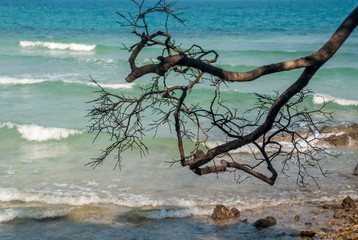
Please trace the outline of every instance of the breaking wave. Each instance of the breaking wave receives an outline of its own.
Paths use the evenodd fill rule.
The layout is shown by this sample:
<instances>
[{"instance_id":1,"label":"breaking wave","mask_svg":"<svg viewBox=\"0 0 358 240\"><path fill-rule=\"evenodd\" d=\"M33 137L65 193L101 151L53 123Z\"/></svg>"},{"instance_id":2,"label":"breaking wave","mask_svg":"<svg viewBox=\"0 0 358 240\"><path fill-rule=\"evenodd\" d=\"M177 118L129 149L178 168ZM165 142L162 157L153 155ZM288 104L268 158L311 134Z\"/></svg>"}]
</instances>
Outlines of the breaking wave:
<instances>
[{"instance_id":1,"label":"breaking wave","mask_svg":"<svg viewBox=\"0 0 358 240\"><path fill-rule=\"evenodd\" d=\"M2 77L4 78L0 78L0 85L27 85L43 83L48 82L61 82L67 84L77 84L84 85L92 87L97 87L96 83L91 82L87 82L75 80L60 80L42 79L38 79L20 78L6 77ZM99 83L101 87L111 89L131 89L136 84L132 83L112 83L114 84L108 83Z\"/></svg>"},{"instance_id":2,"label":"breaking wave","mask_svg":"<svg viewBox=\"0 0 358 240\"><path fill-rule=\"evenodd\" d=\"M100 86L104 88L115 89L129 89L133 88L134 84L135 83L125 83L113 84L99 83ZM69 81L65 80L64 83L71 83L84 84L88 85L86 86L97 87L97 84L96 84L92 82L86 82L86 83L79 81Z\"/></svg>"},{"instance_id":3,"label":"breaking wave","mask_svg":"<svg viewBox=\"0 0 358 240\"><path fill-rule=\"evenodd\" d=\"M55 209L47 207L44 207L40 208L36 207L24 208L19 207L17 208L0 208L0 223L4 222L8 222L13 220L16 219L35 219L40 220L47 219L51 219L65 216L71 209Z\"/></svg>"},{"instance_id":4,"label":"breaking wave","mask_svg":"<svg viewBox=\"0 0 358 240\"><path fill-rule=\"evenodd\" d=\"M339 105L346 106L358 106L358 100L351 100L339 98L336 98L332 96L325 94L315 94L313 98L313 103L316 104L322 104L327 102L331 102L335 103Z\"/></svg>"},{"instance_id":5,"label":"breaking wave","mask_svg":"<svg viewBox=\"0 0 358 240\"><path fill-rule=\"evenodd\" d=\"M20 85L35 84L45 82L49 80L41 79L30 79L24 78L26 79L21 78L3 77L4 78L0 78L0 85Z\"/></svg>"},{"instance_id":6,"label":"breaking wave","mask_svg":"<svg viewBox=\"0 0 358 240\"><path fill-rule=\"evenodd\" d=\"M81 44L73 43L61 43L53 42L33 41L20 41L19 43L20 47L26 48L27 47L37 47L46 48L52 50L63 50L82 51L93 51L96 47L96 45Z\"/></svg>"},{"instance_id":7,"label":"breaking wave","mask_svg":"<svg viewBox=\"0 0 358 240\"><path fill-rule=\"evenodd\" d=\"M53 127L44 127L33 124L16 124L9 122L4 123L0 124L0 128L17 129L18 133L20 133L22 138L27 140L30 141L37 141L39 142L51 140L58 140L66 138L72 135L82 134L84 132L78 130Z\"/></svg>"}]
</instances>

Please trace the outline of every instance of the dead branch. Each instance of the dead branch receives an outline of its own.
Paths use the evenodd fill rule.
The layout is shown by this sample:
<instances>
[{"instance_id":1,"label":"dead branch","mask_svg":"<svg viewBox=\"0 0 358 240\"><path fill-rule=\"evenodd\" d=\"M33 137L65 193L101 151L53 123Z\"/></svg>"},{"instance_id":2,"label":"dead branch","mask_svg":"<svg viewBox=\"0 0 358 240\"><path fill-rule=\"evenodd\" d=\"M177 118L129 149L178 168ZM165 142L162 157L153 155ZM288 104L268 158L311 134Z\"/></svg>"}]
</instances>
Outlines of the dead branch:
<instances>
[{"instance_id":1,"label":"dead branch","mask_svg":"<svg viewBox=\"0 0 358 240\"><path fill-rule=\"evenodd\" d=\"M144 9L144 2L132 1L139 9L136 15L118 13L125 23L123 25L132 27L133 32L140 40L127 49L132 53L128 60L131 70L125 81L131 82L147 74L155 74L152 86L142 90L141 96L134 98L112 94L101 87L99 98L93 101L95 107L89 112L92 122L91 131L108 133L114 142L103 153L99 158L93 160L90 164L97 167L114 149L118 150L118 163L120 159L120 154L129 149L138 148L142 154L148 150L142 140L146 132L142 124L143 113L148 111L157 114L160 118L152 122L151 127L156 129L164 123L175 130L180 158L181 166L188 166L195 174L202 175L212 173L242 171L271 185L275 183L278 175L272 162L280 155L284 159L281 173L285 174L290 162L294 161L299 168L297 180L298 184L304 184L306 176L316 180L309 172L310 167L319 167L319 153L329 154L320 144L319 128L320 122L313 121L312 114L320 114L330 120L330 114L323 109L313 110L299 108L300 104L310 93L304 89L315 74L336 52L356 27L358 23L358 7L354 9L328 41L317 51L305 57L259 67L248 72L231 72L214 65L219 56L215 51L207 50L196 44L185 50L175 44L168 30L168 18L172 17L180 22L185 22L179 16L179 8L175 9L175 4L160 0L152 7ZM254 119L249 119L237 111L226 106L222 99L220 85L233 82L253 81L265 75L304 67L302 75L282 93L274 96L257 95L257 104L247 112L256 112ZM184 102L201 81L210 81L214 87L212 100L208 107L196 105L189 106ZM142 50L153 46L162 47L162 55L157 57L159 62L138 67L135 61ZM230 152L244 146L251 146L256 163L252 165L237 162ZM146 19L147 14L166 14L164 23L165 31L152 31ZM207 147L207 141L213 129L219 130L227 141L212 148ZM166 77L173 72L182 75L189 83L170 87L166 83ZM187 153L184 148L183 137L195 141L195 148ZM287 150L280 142L280 138L285 137L290 146ZM308 130L302 132L296 130L303 122ZM264 173L257 169L264 164L268 172ZM188 120L195 125L194 131L186 124ZM207 152L200 150L200 145L206 146ZM209 119L210 125L205 127L204 121ZM220 166L214 163L220 157Z\"/></svg>"}]
</instances>

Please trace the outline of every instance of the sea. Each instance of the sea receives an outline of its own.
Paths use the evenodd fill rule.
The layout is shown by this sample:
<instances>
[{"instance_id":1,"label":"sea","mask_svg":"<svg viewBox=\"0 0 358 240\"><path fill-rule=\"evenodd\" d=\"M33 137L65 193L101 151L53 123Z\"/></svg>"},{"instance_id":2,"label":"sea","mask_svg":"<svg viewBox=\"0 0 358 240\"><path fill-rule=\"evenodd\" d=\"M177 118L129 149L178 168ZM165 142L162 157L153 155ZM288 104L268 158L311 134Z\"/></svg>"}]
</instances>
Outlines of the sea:
<instances>
[{"instance_id":1,"label":"sea","mask_svg":"<svg viewBox=\"0 0 358 240\"><path fill-rule=\"evenodd\" d=\"M144 76L131 83L124 81L130 71L128 60L130 54L127 48L139 41L117 12L135 15L139 10L131 0L0 0L0 239L228 239L292 239L287 233L313 226L294 221L293 209L303 211L311 204L342 199L346 196L358 199L358 178L352 174L357 162L358 150L352 146L329 147L330 154L322 157L321 166L326 175L322 175L319 167L310 170L317 184L313 180L304 188L297 184L297 167L294 163L286 174L280 174L275 184L271 186L253 177L237 182L237 173L198 176L174 161L179 159L175 134L167 125L160 126L156 135L150 133L143 137L149 152L143 155L135 150L124 151L120 170L117 166L115 157L111 156L94 169L87 164L100 155L102 150L111 144L111 137L103 133L95 140L97 132L90 132L91 120L87 115L93 106L93 100L100 96L99 88L91 79L95 80L108 92L138 97L143 89L150 86L153 75ZM168 29L176 43L185 49L196 43L207 50L214 50L220 55L215 65L231 71L246 71L268 64L307 56L321 47L357 5L357 0L178 0L174 6L186 21L184 25L170 17L168 21ZM333 114L332 126L349 125L358 121L358 31L355 30L335 55L317 73L307 87L313 93L301 104L311 109L319 109L326 100L330 102L325 108ZM271 95L281 92L297 79L302 69L265 76L253 82L227 84L222 90L229 108L251 108L256 100L255 93ZM211 220L210 216L216 204L221 204L239 209L242 215L239 221L222 225ZM195 87L193 104L208 105L214 90L210 83L203 83ZM277 226L257 231L252 222L262 217L266 210L278 220ZM144 51L137 59L137 65L141 66L150 63L160 55L161 51L157 46ZM165 16L157 15L147 20L151 31L164 30ZM235 160L254 158L248 149L232 153ZM226 139L218 132L208 140L213 146ZM185 84L173 74L167 80L168 85ZM149 125L157 117L148 114L142 124ZM157 1L147 0L143 8L153 5ZM282 159L274 163L281 172ZM314 121L320 121L320 116L315 116Z\"/></svg>"}]
</instances>

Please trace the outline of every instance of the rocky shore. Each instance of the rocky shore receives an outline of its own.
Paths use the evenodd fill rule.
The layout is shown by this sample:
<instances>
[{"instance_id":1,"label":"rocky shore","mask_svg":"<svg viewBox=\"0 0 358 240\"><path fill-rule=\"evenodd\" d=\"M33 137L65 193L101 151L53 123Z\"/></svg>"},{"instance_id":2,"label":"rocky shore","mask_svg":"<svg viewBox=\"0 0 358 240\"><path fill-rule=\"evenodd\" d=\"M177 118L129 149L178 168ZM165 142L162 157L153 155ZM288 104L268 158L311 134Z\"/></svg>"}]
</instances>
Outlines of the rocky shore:
<instances>
[{"instance_id":1,"label":"rocky shore","mask_svg":"<svg viewBox=\"0 0 358 240\"><path fill-rule=\"evenodd\" d=\"M305 138L314 137L318 140L318 144L330 145L340 147L358 147L358 126L357 122L347 126L339 125L341 126L324 126L317 132L313 132L309 130L303 131L298 131L299 135L305 137ZM275 137L274 140L278 141L289 142L291 141L292 136L289 134L284 133L284 134ZM296 135L293 137L298 138L298 136Z\"/></svg>"},{"instance_id":2,"label":"rocky shore","mask_svg":"<svg viewBox=\"0 0 358 240\"><path fill-rule=\"evenodd\" d=\"M321 231L316 234L317 238L322 239L348 239L352 240L354 239L358 239L358 210L357 205L354 200L349 197L346 197L341 204L329 205L323 205L322 208L329 209L334 209L334 214L331 219L328 223L332 225L336 225L337 223L338 229L321 229Z\"/></svg>"},{"instance_id":3,"label":"rocky shore","mask_svg":"<svg viewBox=\"0 0 358 240\"><path fill-rule=\"evenodd\" d=\"M240 222L252 225L259 231L270 228L275 228L277 238L283 237L291 239L337 239L354 240L358 239L358 206L356 201L348 196L342 200L338 200L331 202L318 202L292 206L279 206L272 208L266 208L249 210L245 210L241 212L235 208L230 209L225 206L221 205L216 206L211 217L215 223L220 225L233 224ZM282 216L283 211L285 213L283 218Z\"/></svg>"}]
</instances>

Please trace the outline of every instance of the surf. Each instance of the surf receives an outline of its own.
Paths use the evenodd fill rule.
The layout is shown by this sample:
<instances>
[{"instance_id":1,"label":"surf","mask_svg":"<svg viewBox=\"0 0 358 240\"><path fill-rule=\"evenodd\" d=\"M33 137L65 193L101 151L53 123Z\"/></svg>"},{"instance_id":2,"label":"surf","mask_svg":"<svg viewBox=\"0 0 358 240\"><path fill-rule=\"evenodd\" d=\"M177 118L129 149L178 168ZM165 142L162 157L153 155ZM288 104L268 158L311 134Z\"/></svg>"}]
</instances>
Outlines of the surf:
<instances>
[{"instance_id":1,"label":"surf","mask_svg":"<svg viewBox=\"0 0 358 240\"><path fill-rule=\"evenodd\" d=\"M17 124L9 122L4 123L0 124L0 128L16 129L19 134L20 134L22 138L28 141L33 141L40 142L52 140L59 140L67 138L70 136L75 135L81 134L85 131L79 130L54 127L45 127L34 124Z\"/></svg>"},{"instance_id":2,"label":"surf","mask_svg":"<svg viewBox=\"0 0 358 240\"><path fill-rule=\"evenodd\" d=\"M20 47L25 48L33 47L46 48L52 50L66 50L79 51L83 51L87 52L92 51L96 48L96 45L83 44L73 43L63 43L55 42L37 41L20 41L19 43Z\"/></svg>"}]
</instances>

